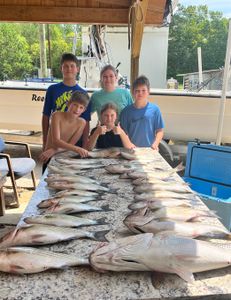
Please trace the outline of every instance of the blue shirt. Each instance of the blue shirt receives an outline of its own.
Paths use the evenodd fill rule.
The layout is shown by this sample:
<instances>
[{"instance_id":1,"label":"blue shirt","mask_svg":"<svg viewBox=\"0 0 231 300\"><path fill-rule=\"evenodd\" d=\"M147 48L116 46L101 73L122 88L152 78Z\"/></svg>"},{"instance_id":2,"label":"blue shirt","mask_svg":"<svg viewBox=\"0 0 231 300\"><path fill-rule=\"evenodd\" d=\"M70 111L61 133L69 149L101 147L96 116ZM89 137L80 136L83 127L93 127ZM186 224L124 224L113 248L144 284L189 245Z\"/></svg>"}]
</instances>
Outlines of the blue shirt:
<instances>
[{"instance_id":1,"label":"blue shirt","mask_svg":"<svg viewBox=\"0 0 231 300\"><path fill-rule=\"evenodd\" d=\"M81 91L86 93L87 92L83 89L77 84L76 85L71 87L66 85L62 82L49 86L47 90L43 110L43 114L49 117L55 111L66 111L67 109L67 104L71 96L72 92L77 91ZM86 110L82 113L81 117L85 119L86 121L90 121L91 119L90 113L91 109L91 107L90 102Z\"/></svg>"},{"instance_id":2,"label":"blue shirt","mask_svg":"<svg viewBox=\"0 0 231 300\"><path fill-rule=\"evenodd\" d=\"M156 130L164 128L164 124L159 107L157 105L148 102L144 108L137 108L133 105L127 106L121 113L120 118L120 122L121 126L125 131L134 145L138 147L151 147L155 139Z\"/></svg>"}]
</instances>

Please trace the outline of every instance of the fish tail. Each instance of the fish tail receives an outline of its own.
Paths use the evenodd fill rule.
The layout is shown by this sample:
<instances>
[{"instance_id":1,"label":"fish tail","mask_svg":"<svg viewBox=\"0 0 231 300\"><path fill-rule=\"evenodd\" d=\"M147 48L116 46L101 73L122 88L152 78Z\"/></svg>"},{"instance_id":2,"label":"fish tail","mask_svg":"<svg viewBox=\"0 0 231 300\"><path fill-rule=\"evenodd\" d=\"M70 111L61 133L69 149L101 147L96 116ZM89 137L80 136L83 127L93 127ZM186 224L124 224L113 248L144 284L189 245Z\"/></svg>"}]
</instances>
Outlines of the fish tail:
<instances>
[{"instance_id":1,"label":"fish tail","mask_svg":"<svg viewBox=\"0 0 231 300\"><path fill-rule=\"evenodd\" d=\"M183 162L184 161L180 162L181 163L174 168L174 169L176 172L183 171L185 168L184 164L183 166Z\"/></svg>"},{"instance_id":2,"label":"fish tail","mask_svg":"<svg viewBox=\"0 0 231 300\"><path fill-rule=\"evenodd\" d=\"M117 194L119 189L119 188L115 189L111 189L109 190L111 194Z\"/></svg>"},{"instance_id":3,"label":"fish tail","mask_svg":"<svg viewBox=\"0 0 231 300\"><path fill-rule=\"evenodd\" d=\"M112 209L110 209L109 205L104 205L106 206L102 206L101 209L104 211L112 211Z\"/></svg>"},{"instance_id":4,"label":"fish tail","mask_svg":"<svg viewBox=\"0 0 231 300\"><path fill-rule=\"evenodd\" d=\"M98 225L105 225L109 223L105 222L106 218L99 218L101 219L97 219L96 221Z\"/></svg>"},{"instance_id":5,"label":"fish tail","mask_svg":"<svg viewBox=\"0 0 231 300\"><path fill-rule=\"evenodd\" d=\"M104 231L100 231L94 232L94 236L93 234L95 240L99 241L106 242L108 241L106 237L104 236L111 230L102 230Z\"/></svg>"}]
</instances>

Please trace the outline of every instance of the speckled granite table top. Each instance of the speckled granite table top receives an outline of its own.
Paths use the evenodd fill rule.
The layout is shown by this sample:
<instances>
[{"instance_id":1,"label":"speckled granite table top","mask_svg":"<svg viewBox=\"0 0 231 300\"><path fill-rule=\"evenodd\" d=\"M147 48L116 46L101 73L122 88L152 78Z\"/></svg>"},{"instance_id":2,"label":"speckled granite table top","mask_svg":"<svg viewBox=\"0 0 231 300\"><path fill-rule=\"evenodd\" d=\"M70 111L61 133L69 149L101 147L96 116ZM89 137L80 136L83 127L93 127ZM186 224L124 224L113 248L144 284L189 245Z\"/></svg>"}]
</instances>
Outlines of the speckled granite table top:
<instances>
[{"instance_id":1,"label":"speckled granite table top","mask_svg":"<svg viewBox=\"0 0 231 300\"><path fill-rule=\"evenodd\" d=\"M52 270L41 273L28 275L16 275L0 273L0 299L79 299L83 300L94 299L160 299L164 298L171 299L175 297L185 297L188 299L193 296L214 295L220 294L225 295L231 294L231 268L228 268L195 274L195 284L188 284L176 275L170 274L160 274L145 272L98 273L89 267L85 267L74 267L63 270ZM93 219L105 217L108 225L92 226L90 230L98 230L111 229L107 236L108 240L112 240L128 234L122 221L129 211L127 205L132 201L134 194L130 180L121 180L118 175L112 175L107 173L103 167L86 173L93 176L98 180L113 189L118 189L116 194L110 194L108 193L103 196L106 200L95 201L93 205L100 206L108 204L113 211L105 212L93 212L80 215ZM97 246L98 242L85 239L59 243L49 246L43 246L42 249L48 249L59 252L74 254L81 257L86 256ZM23 218L31 215L38 214L37 203L51 195L51 191L47 188L43 176L27 207L19 224L23 224ZM154 152L150 149L146 149L148 154L152 153L158 162L161 159L159 154ZM103 162L106 165L116 161L104 159ZM168 164L162 159L162 164L168 168ZM198 201L197 206L205 206L202 202ZM222 226L218 220L212 221ZM177 174L175 180L181 180ZM205 220L209 223L211 220Z\"/></svg>"}]
</instances>

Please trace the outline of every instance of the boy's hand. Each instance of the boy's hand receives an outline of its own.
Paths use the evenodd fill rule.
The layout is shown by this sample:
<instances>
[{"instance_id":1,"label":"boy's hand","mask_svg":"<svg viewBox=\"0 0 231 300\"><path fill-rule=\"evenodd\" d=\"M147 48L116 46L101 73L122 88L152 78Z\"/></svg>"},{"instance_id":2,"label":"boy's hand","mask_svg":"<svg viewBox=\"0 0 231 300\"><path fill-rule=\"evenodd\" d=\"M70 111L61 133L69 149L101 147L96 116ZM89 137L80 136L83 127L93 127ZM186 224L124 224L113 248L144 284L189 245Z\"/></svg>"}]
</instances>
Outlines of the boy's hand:
<instances>
[{"instance_id":1,"label":"boy's hand","mask_svg":"<svg viewBox=\"0 0 231 300\"><path fill-rule=\"evenodd\" d=\"M75 147L77 148L76 152L80 154L79 155L82 157L80 158L87 157L88 157L88 151L83 148L79 147Z\"/></svg>"},{"instance_id":2,"label":"boy's hand","mask_svg":"<svg viewBox=\"0 0 231 300\"><path fill-rule=\"evenodd\" d=\"M151 147L154 151L155 150L159 151L159 143L158 142L154 142Z\"/></svg>"},{"instance_id":3,"label":"boy's hand","mask_svg":"<svg viewBox=\"0 0 231 300\"><path fill-rule=\"evenodd\" d=\"M39 158L43 163L45 163L55 154L55 150L52 148L49 149L43 152L42 153Z\"/></svg>"},{"instance_id":4,"label":"boy's hand","mask_svg":"<svg viewBox=\"0 0 231 300\"><path fill-rule=\"evenodd\" d=\"M118 124L118 125L113 128L113 133L116 135L122 135L120 134L124 131L123 130L120 125L120 121Z\"/></svg>"},{"instance_id":5,"label":"boy's hand","mask_svg":"<svg viewBox=\"0 0 231 300\"><path fill-rule=\"evenodd\" d=\"M99 120L98 122L97 129L96 130L98 135L104 135L107 131L107 130L106 126L102 125L104 126L101 126L101 122Z\"/></svg>"}]
</instances>

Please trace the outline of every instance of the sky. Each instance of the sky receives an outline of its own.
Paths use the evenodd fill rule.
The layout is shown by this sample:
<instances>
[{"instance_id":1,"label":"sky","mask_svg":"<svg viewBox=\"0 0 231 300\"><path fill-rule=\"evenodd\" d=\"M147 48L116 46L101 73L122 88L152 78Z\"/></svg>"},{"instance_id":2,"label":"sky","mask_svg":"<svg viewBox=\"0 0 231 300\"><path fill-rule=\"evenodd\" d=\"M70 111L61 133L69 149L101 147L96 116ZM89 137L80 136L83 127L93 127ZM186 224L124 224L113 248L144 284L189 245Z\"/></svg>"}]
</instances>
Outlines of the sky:
<instances>
[{"instance_id":1,"label":"sky","mask_svg":"<svg viewBox=\"0 0 231 300\"><path fill-rule=\"evenodd\" d=\"M230 18L231 18L231 1L229 0L179 0L178 4L179 3L185 6L194 5L207 5L209 10L222 12L225 17Z\"/></svg>"}]
</instances>

